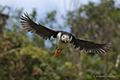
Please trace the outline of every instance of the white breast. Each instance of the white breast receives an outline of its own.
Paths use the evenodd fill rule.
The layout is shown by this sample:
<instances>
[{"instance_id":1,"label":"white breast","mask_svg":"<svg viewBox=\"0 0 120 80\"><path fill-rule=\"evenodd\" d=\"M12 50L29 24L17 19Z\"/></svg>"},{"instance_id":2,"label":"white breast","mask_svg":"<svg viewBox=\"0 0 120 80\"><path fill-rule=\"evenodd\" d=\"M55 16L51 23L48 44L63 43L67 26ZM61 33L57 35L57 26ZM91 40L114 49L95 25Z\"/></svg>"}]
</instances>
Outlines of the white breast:
<instances>
[{"instance_id":1,"label":"white breast","mask_svg":"<svg viewBox=\"0 0 120 80\"><path fill-rule=\"evenodd\" d=\"M59 49L63 49L67 47L69 43L65 43L61 42L61 40L57 38L56 40L56 44L58 48Z\"/></svg>"},{"instance_id":2,"label":"white breast","mask_svg":"<svg viewBox=\"0 0 120 80\"><path fill-rule=\"evenodd\" d=\"M63 49L67 47L69 43L65 43L61 42L60 38L61 34L61 32L59 32L56 39L56 44L58 48L59 49Z\"/></svg>"}]
</instances>

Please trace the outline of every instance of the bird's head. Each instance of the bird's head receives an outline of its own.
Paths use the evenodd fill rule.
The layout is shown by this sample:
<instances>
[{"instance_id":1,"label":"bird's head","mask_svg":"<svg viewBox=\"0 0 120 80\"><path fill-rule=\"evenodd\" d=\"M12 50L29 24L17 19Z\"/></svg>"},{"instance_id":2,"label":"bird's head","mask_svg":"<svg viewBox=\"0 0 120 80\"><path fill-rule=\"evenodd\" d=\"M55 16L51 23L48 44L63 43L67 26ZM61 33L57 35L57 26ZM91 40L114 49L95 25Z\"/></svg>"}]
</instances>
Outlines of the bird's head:
<instances>
[{"instance_id":1,"label":"bird's head","mask_svg":"<svg viewBox=\"0 0 120 80\"><path fill-rule=\"evenodd\" d=\"M63 43L67 43L71 41L72 40L72 36L66 34L62 34L64 35L61 35L61 40Z\"/></svg>"}]
</instances>

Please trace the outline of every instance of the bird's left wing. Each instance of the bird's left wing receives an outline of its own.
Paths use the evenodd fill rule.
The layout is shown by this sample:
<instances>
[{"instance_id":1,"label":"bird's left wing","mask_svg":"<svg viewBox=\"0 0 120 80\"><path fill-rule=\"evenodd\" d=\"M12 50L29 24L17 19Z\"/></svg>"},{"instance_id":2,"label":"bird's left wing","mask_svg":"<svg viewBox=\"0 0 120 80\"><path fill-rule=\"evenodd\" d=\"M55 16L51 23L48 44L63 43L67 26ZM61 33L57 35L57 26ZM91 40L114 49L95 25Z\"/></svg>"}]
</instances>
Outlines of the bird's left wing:
<instances>
[{"instance_id":1,"label":"bird's left wing","mask_svg":"<svg viewBox=\"0 0 120 80\"><path fill-rule=\"evenodd\" d=\"M45 27L39 24L37 24L30 19L27 13L24 13L24 16L21 16L21 23L24 29L29 32L34 33L43 38L44 39L50 38L48 39L50 39L52 35L54 37L54 39L57 35L59 31L55 31Z\"/></svg>"},{"instance_id":2,"label":"bird's left wing","mask_svg":"<svg viewBox=\"0 0 120 80\"><path fill-rule=\"evenodd\" d=\"M100 54L108 52L108 51L111 46L111 42L104 44L100 44L89 41L83 40L76 38L73 36L73 38L71 42L71 44L72 42L75 47L73 48L80 50L84 50L91 53L95 53Z\"/></svg>"}]
</instances>

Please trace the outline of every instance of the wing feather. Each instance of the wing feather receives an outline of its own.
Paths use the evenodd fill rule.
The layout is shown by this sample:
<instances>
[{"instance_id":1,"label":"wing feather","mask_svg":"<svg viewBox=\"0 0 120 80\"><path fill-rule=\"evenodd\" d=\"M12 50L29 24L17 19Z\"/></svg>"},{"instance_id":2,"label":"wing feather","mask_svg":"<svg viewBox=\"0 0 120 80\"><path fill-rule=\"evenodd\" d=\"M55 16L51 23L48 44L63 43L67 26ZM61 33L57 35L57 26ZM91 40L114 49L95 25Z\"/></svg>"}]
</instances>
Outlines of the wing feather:
<instances>
[{"instance_id":1,"label":"wing feather","mask_svg":"<svg viewBox=\"0 0 120 80\"><path fill-rule=\"evenodd\" d=\"M46 38L50 39L52 35L54 37L54 39L57 35L59 31L55 31L43 26L39 24L37 24L31 20L27 13L24 13L24 16L21 15L21 23L24 29L29 32L34 33L43 38L44 39L48 39Z\"/></svg>"},{"instance_id":2,"label":"wing feather","mask_svg":"<svg viewBox=\"0 0 120 80\"><path fill-rule=\"evenodd\" d=\"M104 44L100 44L89 41L83 40L76 38L73 36L73 38L71 42L72 43L73 43L75 49L78 48L80 49L78 50L84 50L90 53L102 54L108 52L109 48L110 48L112 43L111 42Z\"/></svg>"}]
</instances>

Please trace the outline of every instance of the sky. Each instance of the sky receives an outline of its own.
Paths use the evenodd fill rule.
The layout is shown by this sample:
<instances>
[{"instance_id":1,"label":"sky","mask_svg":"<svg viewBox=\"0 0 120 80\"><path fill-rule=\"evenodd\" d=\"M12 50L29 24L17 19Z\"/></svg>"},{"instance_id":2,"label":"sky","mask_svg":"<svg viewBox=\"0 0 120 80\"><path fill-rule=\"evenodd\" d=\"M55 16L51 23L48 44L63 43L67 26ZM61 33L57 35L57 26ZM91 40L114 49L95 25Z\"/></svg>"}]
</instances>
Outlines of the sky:
<instances>
[{"instance_id":1,"label":"sky","mask_svg":"<svg viewBox=\"0 0 120 80\"><path fill-rule=\"evenodd\" d=\"M66 9L67 10L71 10L74 8L72 7L76 5L73 4L78 4L79 5L83 4L87 4L88 2L89 1L99 2L100 0L83 0L85 1L81 0L27 0L21 1L23 0L0 0L0 4L3 6L7 6L6 5L10 7L12 7L12 9L15 9L24 8L24 11L27 11L28 13L32 11L33 8L37 8L35 9L37 10L39 14L45 14L46 12L50 12L51 10L55 10L59 11L60 14L65 14Z\"/></svg>"},{"instance_id":2,"label":"sky","mask_svg":"<svg viewBox=\"0 0 120 80\"><path fill-rule=\"evenodd\" d=\"M29 13L31 13L34 8L35 8L38 14L36 14L40 17L38 18L43 18L46 14L47 13L52 12L50 11L56 10L58 12L58 16L62 15L66 15L67 11L73 10L77 8L81 5L86 4L88 4L89 1L91 1L97 4L98 2L99 4L100 0L0 0L0 5L4 6L8 6L12 8L11 10L19 9L23 8L24 10L23 9L24 13L26 11ZM115 0L116 4L120 4L120 0Z\"/></svg>"},{"instance_id":3,"label":"sky","mask_svg":"<svg viewBox=\"0 0 120 80\"><path fill-rule=\"evenodd\" d=\"M61 16L62 14L63 16L66 15L67 11L71 11L75 9L76 9L82 5L87 4L88 4L89 1L91 1L97 4L101 1L99 0L0 0L0 5L4 6L8 6L12 8L11 9L13 12L14 10L23 8L23 12L26 12L26 10L28 14L31 13L33 12L31 11L35 8L36 9L38 18L41 19L45 17L46 13L48 13L54 10L56 10L58 14L57 13L57 17L60 23L62 23ZM120 4L120 0L115 0L116 3L114 4L116 5ZM48 41L44 44L48 44L50 42ZM69 30L70 30L68 27L67 31L70 32ZM51 46L50 44L49 48Z\"/></svg>"},{"instance_id":4,"label":"sky","mask_svg":"<svg viewBox=\"0 0 120 80\"><path fill-rule=\"evenodd\" d=\"M0 5L4 6L8 6L12 8L11 10L19 9L23 8L24 10L23 9L24 13L26 11L29 13L31 13L34 8L35 8L37 12L37 16L41 19L42 18L47 14L45 13L48 13L54 10L55 10L59 13L57 14L58 18L62 16L60 15L66 15L67 11L73 10L84 4L88 4L89 1L91 1L97 4L98 2L99 4L100 0L0 0ZM115 0L116 4L115 2L116 6L118 4L120 4L120 0Z\"/></svg>"},{"instance_id":5,"label":"sky","mask_svg":"<svg viewBox=\"0 0 120 80\"><path fill-rule=\"evenodd\" d=\"M70 10L73 9L74 6L75 8L78 7L83 4L88 4L89 1L96 2L94 3L98 3L101 1L99 0L0 0L0 5L4 6L8 5L7 6L14 8L12 9L23 8L24 8L25 11L32 12L30 11L34 8L36 8L39 13L42 14L43 14L52 10L58 10L61 14L65 13L66 10ZM116 4L120 3L120 0L115 0ZM76 6L77 5L79 6Z\"/></svg>"}]
</instances>

